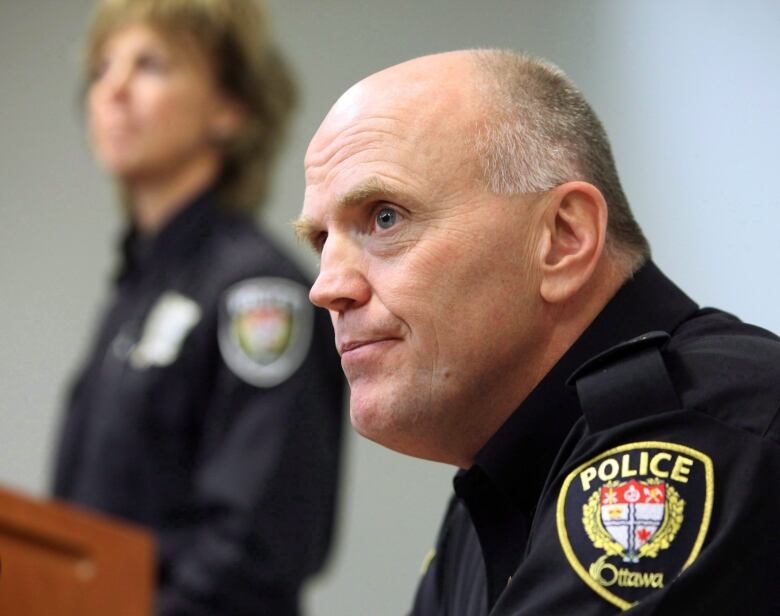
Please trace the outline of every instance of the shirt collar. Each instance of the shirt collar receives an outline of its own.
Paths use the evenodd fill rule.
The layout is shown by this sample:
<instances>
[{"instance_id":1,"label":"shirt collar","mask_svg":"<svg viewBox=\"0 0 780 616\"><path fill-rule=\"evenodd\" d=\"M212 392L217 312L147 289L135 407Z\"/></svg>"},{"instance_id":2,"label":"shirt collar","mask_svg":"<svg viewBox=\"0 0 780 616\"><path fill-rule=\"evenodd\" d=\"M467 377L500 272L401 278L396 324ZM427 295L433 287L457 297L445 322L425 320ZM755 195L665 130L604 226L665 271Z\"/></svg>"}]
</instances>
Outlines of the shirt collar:
<instances>
[{"instance_id":1,"label":"shirt collar","mask_svg":"<svg viewBox=\"0 0 780 616\"><path fill-rule=\"evenodd\" d=\"M566 379L586 360L620 342L652 330L672 331L697 309L697 305L667 278L652 262L648 262L624 284L593 322L478 453L472 469L460 472L456 485L471 485L473 481L463 481L469 474L485 478L506 497L526 511L531 512L535 506L555 457L568 432L582 414L575 389L565 386Z\"/></svg>"},{"instance_id":2,"label":"shirt collar","mask_svg":"<svg viewBox=\"0 0 780 616\"><path fill-rule=\"evenodd\" d=\"M142 272L152 267L156 267L190 254L198 244L209 227L209 222L216 212L214 188L209 188L200 193L171 218L158 233L150 237L142 236L134 225L124 233L121 243L122 262L117 278L121 280L131 274L138 271Z\"/></svg>"}]
</instances>

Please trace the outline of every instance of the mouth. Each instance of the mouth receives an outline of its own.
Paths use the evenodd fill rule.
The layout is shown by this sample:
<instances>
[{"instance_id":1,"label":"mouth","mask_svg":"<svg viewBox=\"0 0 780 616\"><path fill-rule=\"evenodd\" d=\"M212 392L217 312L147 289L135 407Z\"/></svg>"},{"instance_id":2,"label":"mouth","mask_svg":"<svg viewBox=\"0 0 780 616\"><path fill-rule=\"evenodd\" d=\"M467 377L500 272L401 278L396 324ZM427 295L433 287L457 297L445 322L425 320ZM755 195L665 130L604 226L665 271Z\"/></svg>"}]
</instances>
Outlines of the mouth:
<instances>
[{"instance_id":1,"label":"mouth","mask_svg":"<svg viewBox=\"0 0 780 616\"><path fill-rule=\"evenodd\" d=\"M351 340L340 344L338 349L339 353L343 359L373 351L378 351L391 344L399 341L399 338L388 337L366 340Z\"/></svg>"}]
</instances>

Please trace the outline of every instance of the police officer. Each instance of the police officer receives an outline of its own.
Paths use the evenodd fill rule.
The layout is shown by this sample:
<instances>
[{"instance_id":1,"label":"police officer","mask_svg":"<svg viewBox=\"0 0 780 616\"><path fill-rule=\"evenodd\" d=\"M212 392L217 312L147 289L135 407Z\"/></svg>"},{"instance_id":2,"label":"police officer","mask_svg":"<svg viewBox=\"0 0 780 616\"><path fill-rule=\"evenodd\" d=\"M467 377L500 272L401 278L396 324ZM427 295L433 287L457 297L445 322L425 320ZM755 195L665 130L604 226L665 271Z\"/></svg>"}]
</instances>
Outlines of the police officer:
<instances>
[{"instance_id":1,"label":"police officer","mask_svg":"<svg viewBox=\"0 0 780 616\"><path fill-rule=\"evenodd\" d=\"M399 452L456 465L455 490L414 602L414 616L549 615L778 613L780 554L776 529L780 500L774 490L780 471L780 343L774 335L717 310L699 308L652 263L648 245L623 195L604 129L579 91L559 69L543 61L510 52L484 50L441 54L416 59L370 76L347 91L332 108L310 144L306 159L307 191L298 231L321 256L321 269L309 297L329 309L351 394L351 420L358 432Z\"/></svg>"},{"instance_id":2,"label":"police officer","mask_svg":"<svg viewBox=\"0 0 780 616\"><path fill-rule=\"evenodd\" d=\"M91 140L99 162L117 179L128 215L129 230L122 246L123 262L91 351L69 399L56 464L54 495L150 527L158 541L160 570L157 612L160 616L298 615L302 581L322 566L332 535L341 428L342 382L327 315L308 303L306 277L252 222L251 213L264 196L270 166L293 102L292 80L268 43L264 15L252 1L107 0L98 5L88 42L86 104Z\"/></svg>"}]
</instances>

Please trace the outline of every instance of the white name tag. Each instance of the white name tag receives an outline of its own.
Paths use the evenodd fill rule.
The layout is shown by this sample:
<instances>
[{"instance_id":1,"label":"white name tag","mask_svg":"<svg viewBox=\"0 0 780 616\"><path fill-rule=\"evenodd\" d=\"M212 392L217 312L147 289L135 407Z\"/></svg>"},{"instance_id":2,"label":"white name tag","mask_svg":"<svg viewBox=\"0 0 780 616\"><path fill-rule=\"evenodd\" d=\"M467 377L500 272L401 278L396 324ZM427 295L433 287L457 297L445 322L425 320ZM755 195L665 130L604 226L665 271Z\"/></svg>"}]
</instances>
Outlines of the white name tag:
<instances>
[{"instance_id":1,"label":"white name tag","mask_svg":"<svg viewBox=\"0 0 780 616\"><path fill-rule=\"evenodd\" d=\"M130 363L133 368L141 370L153 366L168 366L176 360L186 336L199 321L202 313L201 309L195 301L176 292L168 291L162 294L149 313L145 322L141 339L130 354Z\"/></svg>"}]
</instances>

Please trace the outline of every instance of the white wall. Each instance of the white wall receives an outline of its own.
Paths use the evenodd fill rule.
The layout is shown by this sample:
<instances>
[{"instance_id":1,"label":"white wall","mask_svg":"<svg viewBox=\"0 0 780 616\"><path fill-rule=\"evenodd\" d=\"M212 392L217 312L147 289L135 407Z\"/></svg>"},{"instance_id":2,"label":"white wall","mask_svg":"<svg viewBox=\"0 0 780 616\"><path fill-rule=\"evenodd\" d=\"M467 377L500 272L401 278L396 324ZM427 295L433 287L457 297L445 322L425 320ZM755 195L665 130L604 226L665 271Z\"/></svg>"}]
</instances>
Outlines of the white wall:
<instances>
[{"instance_id":1,"label":"white wall","mask_svg":"<svg viewBox=\"0 0 780 616\"><path fill-rule=\"evenodd\" d=\"M308 139L334 99L354 81L379 68L424 53L471 46L498 46L525 49L559 63L586 92L610 133L627 194L652 243L657 261L698 301L719 306L776 331L780 329L777 265L780 254L774 190L780 139L780 42L780 5L775 0L732 2L689 0L685 2L655 1L411 0L271 0L277 36L298 72L305 98L291 142L278 169L274 202L265 219L275 233L297 251L286 225L297 213L303 196L302 158ZM85 0L0 0L0 483L43 494L63 384L81 355L113 262L112 241L118 219L110 187L93 166L83 140L76 95L79 41L91 2ZM308 602L314 615L364 616L402 613L409 605L420 561L431 543L448 492L451 469L405 458L353 437L349 440L338 547L328 572L314 584Z\"/></svg>"}]
</instances>

